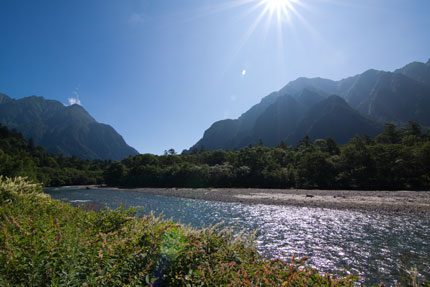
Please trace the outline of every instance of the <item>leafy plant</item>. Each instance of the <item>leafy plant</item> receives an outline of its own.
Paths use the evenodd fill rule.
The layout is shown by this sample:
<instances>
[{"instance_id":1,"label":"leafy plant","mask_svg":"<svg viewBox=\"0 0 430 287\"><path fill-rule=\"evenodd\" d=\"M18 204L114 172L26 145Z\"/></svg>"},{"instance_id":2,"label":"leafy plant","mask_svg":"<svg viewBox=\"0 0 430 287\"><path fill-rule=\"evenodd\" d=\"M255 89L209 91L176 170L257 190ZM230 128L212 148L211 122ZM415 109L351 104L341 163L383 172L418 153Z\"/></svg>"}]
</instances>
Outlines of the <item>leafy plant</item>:
<instances>
[{"instance_id":1,"label":"leafy plant","mask_svg":"<svg viewBox=\"0 0 430 287\"><path fill-rule=\"evenodd\" d=\"M9 286L326 286L353 286L356 279L353 275L335 279L330 275L324 275L305 265L305 259L287 261L264 259L256 251L253 241L253 234L245 235L235 235L232 230L216 226L200 230L193 229L152 215L136 216L136 209L101 210L100 212L86 211L52 199L41 192L40 185L28 183L22 178L11 179L0 177L0 195L3 200L0 203L0 286Z\"/></svg>"}]
</instances>

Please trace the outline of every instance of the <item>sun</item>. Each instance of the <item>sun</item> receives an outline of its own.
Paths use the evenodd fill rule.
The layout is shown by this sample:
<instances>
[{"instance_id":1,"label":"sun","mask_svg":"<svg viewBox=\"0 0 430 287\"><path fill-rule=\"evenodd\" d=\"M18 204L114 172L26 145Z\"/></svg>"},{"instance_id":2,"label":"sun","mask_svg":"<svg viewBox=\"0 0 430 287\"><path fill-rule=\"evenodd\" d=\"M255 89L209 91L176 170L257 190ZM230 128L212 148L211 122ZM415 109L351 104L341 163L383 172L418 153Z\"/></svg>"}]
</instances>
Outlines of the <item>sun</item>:
<instances>
[{"instance_id":1,"label":"sun","mask_svg":"<svg viewBox=\"0 0 430 287\"><path fill-rule=\"evenodd\" d=\"M288 11L291 10L292 6L292 2L294 2L294 0L261 0L261 4L265 5L265 10L270 12L270 14L275 14L279 15L283 14L287 16L288 15Z\"/></svg>"},{"instance_id":2,"label":"sun","mask_svg":"<svg viewBox=\"0 0 430 287\"><path fill-rule=\"evenodd\" d=\"M232 58L237 56L241 50L256 31L262 31L265 39L269 35L277 38L276 48L280 51L284 51L288 40L289 41L291 36L297 37L296 29L299 25L316 35L312 26L302 14L302 12L310 11L315 12L315 8L309 3L316 0L227 0L223 1L212 1L215 2L223 2L220 4L215 4L210 10L210 14L214 13L218 13L232 9L243 9L240 17L243 18L250 16L255 17L254 21L249 22L248 29L243 31L242 35L235 46ZM246 76L247 72L244 68L242 71L242 77ZM285 52L280 52L280 59L284 56ZM338 1L336 0L317 0L320 1Z\"/></svg>"},{"instance_id":3,"label":"sun","mask_svg":"<svg viewBox=\"0 0 430 287\"><path fill-rule=\"evenodd\" d=\"M267 5L266 6L267 11L268 10L272 13L276 12L277 13L288 11L288 6L292 5L290 4L291 0L262 0L263 4Z\"/></svg>"},{"instance_id":4,"label":"sun","mask_svg":"<svg viewBox=\"0 0 430 287\"><path fill-rule=\"evenodd\" d=\"M299 5L302 6L302 0L259 0L259 5L264 7L262 14L267 14L270 19L276 18L279 26L283 22L290 22L292 13L296 16L300 16L295 8L295 5Z\"/></svg>"}]
</instances>

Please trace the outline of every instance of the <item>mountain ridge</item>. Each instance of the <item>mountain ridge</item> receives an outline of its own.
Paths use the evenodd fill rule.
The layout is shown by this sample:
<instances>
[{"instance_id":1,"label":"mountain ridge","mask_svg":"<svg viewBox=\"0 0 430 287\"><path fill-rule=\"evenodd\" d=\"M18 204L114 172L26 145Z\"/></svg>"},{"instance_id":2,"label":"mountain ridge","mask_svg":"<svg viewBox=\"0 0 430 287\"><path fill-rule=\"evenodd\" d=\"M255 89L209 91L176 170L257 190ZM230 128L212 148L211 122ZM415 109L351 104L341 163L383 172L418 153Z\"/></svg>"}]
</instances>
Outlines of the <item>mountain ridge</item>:
<instances>
[{"instance_id":1,"label":"mountain ridge","mask_svg":"<svg viewBox=\"0 0 430 287\"><path fill-rule=\"evenodd\" d=\"M393 72L389 72L370 69L362 73L336 81L318 77L312 78L300 77L288 83L278 91L263 98L270 97L269 105L261 105L262 101L252 107L256 120L241 124L251 127L244 136L236 133L228 133L228 140L224 135L223 125L217 125L216 142L205 136L212 133L213 125L206 130L202 138L189 151L204 149L236 149L251 144L256 144L260 138L266 145L271 146L277 145L276 141L287 140L287 144L295 145L298 141L297 136L304 133L299 131L298 123L302 121L306 114L298 112L296 116L291 116L294 110L310 110L315 105L331 96L336 95L343 99L345 103L338 102L338 108L343 112L342 117L346 117L356 124L354 129L358 134L362 134L358 128L358 126L374 135L378 132L386 121L402 125L408 121L414 121L425 126L430 126L430 114L425 111L430 110L430 58L427 63L413 62ZM299 102L299 107L289 107L278 100L284 97L290 97ZM327 134L318 136L337 138L341 143L345 143L346 138L340 137L335 133L335 129L327 129ZM286 131L296 136L286 136ZM333 123L342 122L333 119ZM292 128L295 124L295 131L291 132ZM290 105L297 105L291 101ZM277 103L279 106L271 106ZM234 119L229 123L235 123Z\"/></svg>"},{"instance_id":2,"label":"mountain ridge","mask_svg":"<svg viewBox=\"0 0 430 287\"><path fill-rule=\"evenodd\" d=\"M15 129L23 134L26 139L33 139L35 144L43 146L48 153L70 156L75 156L86 159L115 160L120 160L128 156L139 154L136 150L128 145L124 140L111 126L97 122L83 107L77 104L66 106L55 100L49 100L42 97L32 96L19 99L14 99L0 93L0 123L11 129Z\"/></svg>"},{"instance_id":3,"label":"mountain ridge","mask_svg":"<svg viewBox=\"0 0 430 287\"><path fill-rule=\"evenodd\" d=\"M357 134L361 136L368 135L373 137L383 130L383 126L365 117L348 105L344 98L334 95L317 103L311 107L301 120L291 141L297 144L306 135L313 139L332 137L336 142L345 143Z\"/></svg>"}]
</instances>

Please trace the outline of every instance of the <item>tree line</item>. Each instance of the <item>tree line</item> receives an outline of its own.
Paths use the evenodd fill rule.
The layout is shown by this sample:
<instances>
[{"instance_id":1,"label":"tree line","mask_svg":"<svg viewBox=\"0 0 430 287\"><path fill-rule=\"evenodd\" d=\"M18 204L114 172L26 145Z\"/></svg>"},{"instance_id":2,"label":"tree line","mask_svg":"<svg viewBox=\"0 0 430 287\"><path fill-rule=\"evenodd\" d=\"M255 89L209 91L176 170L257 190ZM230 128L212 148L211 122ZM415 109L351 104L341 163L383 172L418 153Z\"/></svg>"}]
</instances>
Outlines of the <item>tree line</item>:
<instances>
[{"instance_id":1,"label":"tree line","mask_svg":"<svg viewBox=\"0 0 430 287\"><path fill-rule=\"evenodd\" d=\"M398 190L402 189L423 190L430 188L430 130L423 131L421 125L410 121L404 128L399 128L392 124L386 124L384 131L374 138L355 136L347 145L337 145L332 138L312 140L307 136L294 148L282 142L276 147L265 147L261 141L259 145L232 151L219 150L211 151L195 151L190 154L177 155L173 152L167 152L161 156L146 154L129 157L119 162L112 162L103 174L107 185L130 187L187 187L191 188L210 187L299 188L318 189L354 189L377 190Z\"/></svg>"},{"instance_id":2,"label":"tree line","mask_svg":"<svg viewBox=\"0 0 430 287\"><path fill-rule=\"evenodd\" d=\"M312 140L307 136L294 148L282 142L276 147L266 147L263 143L238 150L228 151L223 150L207 151L203 149L187 154L176 154L172 148L163 155L143 154L126 158L121 161L114 162L94 160L83 160L76 157L67 157L48 154L41 146L35 146L32 140L26 141L20 133L0 125L0 174L8 177L25 176L35 182L40 182L47 186L79 185L86 184L104 184L126 187L177 187L198 188L202 187L285 188L392 190L406 189L411 190L428 190L430 186L430 132L414 122L409 122L405 128L399 128L392 124L386 124L384 131L374 138L356 136L347 144L338 146L332 138Z\"/></svg>"},{"instance_id":3,"label":"tree line","mask_svg":"<svg viewBox=\"0 0 430 287\"><path fill-rule=\"evenodd\" d=\"M104 182L103 172L109 164L109 162L101 161L92 161L80 159L76 157L68 157L49 154L41 147L35 145L32 139L26 141L20 133L14 130L9 130L7 127L0 125L0 175L11 177L23 176L27 177L30 181L43 183L46 186L57 186L87 184L99 184Z\"/></svg>"}]
</instances>

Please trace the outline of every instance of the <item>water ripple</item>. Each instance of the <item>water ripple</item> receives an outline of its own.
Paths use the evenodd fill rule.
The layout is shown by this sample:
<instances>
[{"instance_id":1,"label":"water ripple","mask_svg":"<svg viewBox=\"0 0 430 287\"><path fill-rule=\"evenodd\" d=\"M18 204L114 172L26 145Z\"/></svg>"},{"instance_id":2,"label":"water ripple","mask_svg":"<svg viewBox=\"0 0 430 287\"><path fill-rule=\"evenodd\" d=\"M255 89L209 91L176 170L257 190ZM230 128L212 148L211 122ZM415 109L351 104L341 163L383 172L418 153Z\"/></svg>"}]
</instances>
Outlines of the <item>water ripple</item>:
<instances>
[{"instance_id":1,"label":"water ripple","mask_svg":"<svg viewBox=\"0 0 430 287\"><path fill-rule=\"evenodd\" d=\"M400 271L403 265L417 266L422 276L430 277L430 242L430 218L408 215L389 215L372 212L345 211L317 208L259 205L248 205L237 203L212 202L179 198L150 195L134 192L124 192L104 190L46 189L48 193L54 198L69 202L85 201L97 205L115 208L120 205L129 206L141 206L148 212L163 213L166 217L198 228L215 224L224 221L227 226L233 226L239 230L258 230L256 239L259 251L263 256L289 258L294 254L298 257L309 256L309 264L324 272L328 272L348 270L352 273L360 275L362 282L368 285L383 282L393 284L401 279Z\"/></svg>"}]
</instances>

